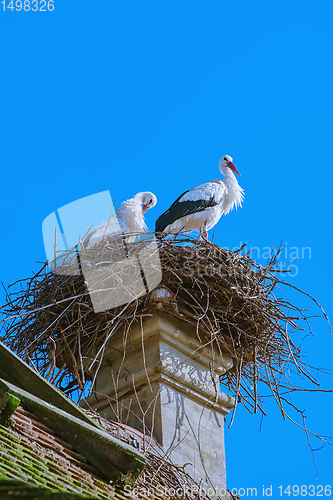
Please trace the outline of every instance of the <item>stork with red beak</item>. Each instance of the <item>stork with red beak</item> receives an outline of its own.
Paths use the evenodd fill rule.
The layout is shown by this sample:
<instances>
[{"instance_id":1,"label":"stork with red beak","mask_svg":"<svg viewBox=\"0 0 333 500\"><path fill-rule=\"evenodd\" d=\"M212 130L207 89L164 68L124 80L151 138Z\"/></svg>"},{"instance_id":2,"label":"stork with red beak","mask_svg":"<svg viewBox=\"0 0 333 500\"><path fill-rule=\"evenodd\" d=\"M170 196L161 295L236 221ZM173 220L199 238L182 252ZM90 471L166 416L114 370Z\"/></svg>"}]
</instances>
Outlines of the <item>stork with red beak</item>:
<instances>
[{"instance_id":1,"label":"stork with red beak","mask_svg":"<svg viewBox=\"0 0 333 500\"><path fill-rule=\"evenodd\" d=\"M200 235L203 234L204 238L208 240L208 230L215 226L223 214L228 214L234 207L241 206L244 196L244 192L238 183L236 178L233 172L240 175L233 163L233 159L228 155L224 155L219 162L219 170L224 175L223 179L215 179L210 182L200 185L185 192L175 200L168 210L161 215L157 220L155 224L155 232L177 233L183 229L187 231L198 230Z\"/></svg>"},{"instance_id":2,"label":"stork with red beak","mask_svg":"<svg viewBox=\"0 0 333 500\"><path fill-rule=\"evenodd\" d=\"M154 207L157 202L156 196L150 192L139 192L134 197L123 202L121 204L117 209L114 215L110 217L107 221L102 222L85 240L84 245L87 248L91 248L101 240L101 239L119 234L136 234L148 231L144 218L144 215L148 209Z\"/></svg>"}]
</instances>

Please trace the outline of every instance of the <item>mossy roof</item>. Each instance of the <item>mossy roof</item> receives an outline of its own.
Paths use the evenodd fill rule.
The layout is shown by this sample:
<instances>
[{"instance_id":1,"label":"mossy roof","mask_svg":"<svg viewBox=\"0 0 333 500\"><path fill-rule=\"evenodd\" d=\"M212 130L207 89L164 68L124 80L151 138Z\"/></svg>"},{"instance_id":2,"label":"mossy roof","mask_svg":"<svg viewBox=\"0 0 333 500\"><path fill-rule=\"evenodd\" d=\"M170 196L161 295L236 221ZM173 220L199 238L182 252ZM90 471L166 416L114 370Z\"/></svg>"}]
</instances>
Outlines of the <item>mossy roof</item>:
<instances>
[{"instance_id":1,"label":"mossy roof","mask_svg":"<svg viewBox=\"0 0 333 500\"><path fill-rule=\"evenodd\" d=\"M131 446L116 439L105 431L102 427L13 353L0 343L0 498L11 498L10 494L35 499L53 495L55 500L65 499L88 498L104 499L114 497L122 500L121 486L128 482L134 486L135 477L141 472L145 460L140 453ZM110 479L114 479L111 487ZM117 493L114 484L118 487Z\"/></svg>"},{"instance_id":2,"label":"mossy roof","mask_svg":"<svg viewBox=\"0 0 333 500\"><path fill-rule=\"evenodd\" d=\"M11 422L9 427L0 426L0 500L13 500L23 498L27 500L40 500L44 499L63 500L95 499L100 500L108 499L121 500L150 500L168 500L167 496L163 495L156 485L149 484L149 494L138 487L131 495L122 489L117 489L99 477L99 472L90 464L70 445L61 439L33 414L19 406L12 415Z\"/></svg>"},{"instance_id":3,"label":"mossy roof","mask_svg":"<svg viewBox=\"0 0 333 500\"><path fill-rule=\"evenodd\" d=\"M42 490L80 495L84 498L90 498L107 499L114 495L111 487L98 478L91 472L84 470L82 466L86 468L82 456L71 457L66 453L67 448L66 443L56 442L56 438L49 433L48 438L48 443L47 447L46 431L37 431L36 426L29 428L28 417L24 417L26 424L25 435L16 427L15 422L18 415L13 417L13 424L8 428L0 426L0 491L3 495L15 489L17 493L30 490L32 492L31 488ZM61 447L66 452L62 453ZM30 432L31 438L27 437ZM25 411L21 409L21 414ZM40 444L44 441L45 445Z\"/></svg>"}]
</instances>

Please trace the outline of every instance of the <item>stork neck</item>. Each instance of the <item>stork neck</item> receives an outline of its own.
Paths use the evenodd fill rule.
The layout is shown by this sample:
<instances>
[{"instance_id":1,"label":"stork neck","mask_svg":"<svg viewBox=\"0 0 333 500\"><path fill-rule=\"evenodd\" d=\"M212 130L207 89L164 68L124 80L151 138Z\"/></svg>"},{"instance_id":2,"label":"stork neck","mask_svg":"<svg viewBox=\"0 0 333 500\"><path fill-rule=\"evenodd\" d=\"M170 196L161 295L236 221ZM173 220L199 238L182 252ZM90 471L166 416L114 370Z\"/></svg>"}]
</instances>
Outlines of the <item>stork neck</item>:
<instances>
[{"instance_id":1,"label":"stork neck","mask_svg":"<svg viewBox=\"0 0 333 500\"><path fill-rule=\"evenodd\" d=\"M238 182L235 176L232 171L229 167L222 167L220 170L224 177L223 180L225 184L232 185L238 185Z\"/></svg>"}]
</instances>

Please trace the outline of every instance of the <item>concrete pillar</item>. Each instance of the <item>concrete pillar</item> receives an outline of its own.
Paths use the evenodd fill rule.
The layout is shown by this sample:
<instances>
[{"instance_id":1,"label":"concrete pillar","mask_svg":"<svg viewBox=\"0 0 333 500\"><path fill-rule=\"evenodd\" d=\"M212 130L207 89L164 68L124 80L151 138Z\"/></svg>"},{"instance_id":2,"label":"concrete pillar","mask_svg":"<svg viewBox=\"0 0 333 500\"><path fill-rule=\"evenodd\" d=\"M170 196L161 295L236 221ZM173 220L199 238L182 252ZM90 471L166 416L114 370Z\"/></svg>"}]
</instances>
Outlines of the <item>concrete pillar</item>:
<instances>
[{"instance_id":1,"label":"concrete pillar","mask_svg":"<svg viewBox=\"0 0 333 500\"><path fill-rule=\"evenodd\" d=\"M125 341L121 331L111 339L95 382L95 392L85 400L103 417L112 420L120 419L129 425L142 431L144 423L176 465L185 466L185 470L199 483L221 489L226 487L225 453L224 442L224 417L234 405L234 399L219 390L219 376L232 367L232 358L211 345L208 339L201 334L200 340L195 328L178 315L161 310L150 317L143 318L141 322L134 322ZM119 401L111 406L105 395ZM131 410L126 410L122 404Z\"/></svg>"}]
</instances>

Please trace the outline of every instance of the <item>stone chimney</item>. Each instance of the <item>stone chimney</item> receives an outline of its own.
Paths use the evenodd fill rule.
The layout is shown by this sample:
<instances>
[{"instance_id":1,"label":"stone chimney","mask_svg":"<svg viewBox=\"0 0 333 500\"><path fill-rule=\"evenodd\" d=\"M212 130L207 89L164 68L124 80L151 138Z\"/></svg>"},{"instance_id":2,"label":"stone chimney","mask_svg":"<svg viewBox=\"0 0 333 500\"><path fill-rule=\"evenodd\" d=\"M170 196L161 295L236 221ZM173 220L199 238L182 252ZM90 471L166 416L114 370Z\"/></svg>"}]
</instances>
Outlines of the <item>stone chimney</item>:
<instances>
[{"instance_id":1,"label":"stone chimney","mask_svg":"<svg viewBox=\"0 0 333 500\"><path fill-rule=\"evenodd\" d=\"M112 420L119 419L128 425L143 431L144 424L151 432L173 463L184 468L198 483L207 488L215 487L220 491L226 488L226 476L224 434L224 419L234 404L234 399L219 390L219 377L234 366L231 357L217 348L204 334L189 322L184 314L180 314L175 307L169 307L172 296L168 289L162 286L153 291L150 298L151 305L131 327L125 339L122 331L118 331L111 339L104 353L103 360L94 384L94 393L86 398L86 402L103 417Z\"/></svg>"}]
</instances>

